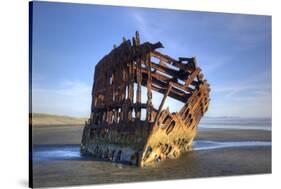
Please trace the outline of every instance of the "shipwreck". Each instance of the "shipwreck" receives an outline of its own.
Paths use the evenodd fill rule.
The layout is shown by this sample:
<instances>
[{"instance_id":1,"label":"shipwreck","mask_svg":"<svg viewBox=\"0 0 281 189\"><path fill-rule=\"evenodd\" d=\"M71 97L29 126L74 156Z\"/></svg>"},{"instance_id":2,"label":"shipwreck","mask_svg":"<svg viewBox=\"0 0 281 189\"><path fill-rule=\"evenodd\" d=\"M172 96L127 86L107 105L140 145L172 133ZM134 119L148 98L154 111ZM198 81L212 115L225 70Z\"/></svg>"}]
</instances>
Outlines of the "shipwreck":
<instances>
[{"instance_id":1,"label":"shipwreck","mask_svg":"<svg viewBox=\"0 0 281 189\"><path fill-rule=\"evenodd\" d=\"M95 67L94 80L92 90L92 95L91 114L84 127L81 144L81 151L82 155L89 154L99 159L132 164L142 167L158 161L177 158L180 154L191 150L193 140L196 135L198 125L201 118L208 109L210 99L209 98L210 87L197 64L195 57L188 58L182 57L174 59L155 50L164 47L160 42L155 43L145 42L141 44L138 32L130 41L123 38L123 42L118 47L114 45L113 50L99 61ZM177 112L170 112L168 108L163 108L168 97L176 100L182 102L183 106L179 108ZM153 102L153 91L162 95L161 103L156 107ZM146 101L141 100L144 95L146 96ZM144 94L142 88L146 89Z\"/></svg>"}]
</instances>

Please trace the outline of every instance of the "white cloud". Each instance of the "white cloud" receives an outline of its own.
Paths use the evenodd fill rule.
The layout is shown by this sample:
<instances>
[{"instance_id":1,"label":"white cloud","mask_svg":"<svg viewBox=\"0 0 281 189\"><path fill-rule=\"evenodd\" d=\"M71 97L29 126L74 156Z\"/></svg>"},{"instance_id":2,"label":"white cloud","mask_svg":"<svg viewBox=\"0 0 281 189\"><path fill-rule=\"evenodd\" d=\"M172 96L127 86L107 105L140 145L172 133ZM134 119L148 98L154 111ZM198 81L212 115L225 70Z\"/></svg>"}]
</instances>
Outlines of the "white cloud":
<instances>
[{"instance_id":1,"label":"white cloud","mask_svg":"<svg viewBox=\"0 0 281 189\"><path fill-rule=\"evenodd\" d=\"M219 116L223 115L228 116L256 117L271 117L272 111L272 95L270 75L267 71L259 75L258 73L254 76L249 78L246 80L240 80L235 83L226 83L220 86L212 86L211 99L214 95L215 99L211 101L211 107L209 110L208 115L213 116Z\"/></svg>"},{"instance_id":2,"label":"white cloud","mask_svg":"<svg viewBox=\"0 0 281 189\"><path fill-rule=\"evenodd\" d=\"M73 115L80 116L88 116L90 112L91 96L91 87L85 83L77 81L73 81L65 80L67 81L60 82L57 87L51 88L38 87L38 86L32 88L32 111L37 112L57 114Z\"/></svg>"},{"instance_id":3,"label":"white cloud","mask_svg":"<svg viewBox=\"0 0 281 189\"><path fill-rule=\"evenodd\" d=\"M224 85L218 86L212 86L215 92L226 93L226 94L228 97L232 97L237 94L243 92L250 92L255 93L258 95L267 94L270 92L271 94L271 85L270 78L271 74L267 71L266 71L262 73L257 73L253 76L245 80L237 80L237 82L233 83L224 83Z\"/></svg>"}]
</instances>

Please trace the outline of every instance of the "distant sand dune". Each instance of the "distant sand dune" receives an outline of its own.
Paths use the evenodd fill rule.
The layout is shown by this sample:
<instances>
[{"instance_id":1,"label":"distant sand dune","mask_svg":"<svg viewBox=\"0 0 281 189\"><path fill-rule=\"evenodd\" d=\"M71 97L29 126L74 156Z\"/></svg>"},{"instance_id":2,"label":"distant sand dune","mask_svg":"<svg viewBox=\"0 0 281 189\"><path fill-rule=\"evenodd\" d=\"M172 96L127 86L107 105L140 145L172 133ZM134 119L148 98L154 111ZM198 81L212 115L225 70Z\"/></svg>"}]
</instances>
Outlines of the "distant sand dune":
<instances>
[{"instance_id":1,"label":"distant sand dune","mask_svg":"<svg viewBox=\"0 0 281 189\"><path fill-rule=\"evenodd\" d=\"M84 124L87 119L88 118L82 118L66 116L59 115L55 115L39 113L32 113L32 118L31 118L33 127L34 126L55 125L80 125Z\"/></svg>"}]
</instances>

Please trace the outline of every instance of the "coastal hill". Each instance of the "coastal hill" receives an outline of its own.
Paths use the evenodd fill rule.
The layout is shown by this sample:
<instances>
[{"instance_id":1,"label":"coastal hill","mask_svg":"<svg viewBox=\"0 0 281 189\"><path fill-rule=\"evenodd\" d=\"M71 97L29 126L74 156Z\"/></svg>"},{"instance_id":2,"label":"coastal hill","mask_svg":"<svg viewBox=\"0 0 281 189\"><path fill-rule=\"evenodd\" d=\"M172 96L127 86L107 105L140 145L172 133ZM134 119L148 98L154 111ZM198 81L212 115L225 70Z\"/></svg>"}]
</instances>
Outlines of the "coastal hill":
<instances>
[{"instance_id":1,"label":"coastal hill","mask_svg":"<svg viewBox=\"0 0 281 189\"><path fill-rule=\"evenodd\" d=\"M87 119L87 118L74 117L61 115L56 115L41 113L33 113L31 114L32 118L32 125L35 126L39 126L56 125L83 125Z\"/></svg>"}]
</instances>

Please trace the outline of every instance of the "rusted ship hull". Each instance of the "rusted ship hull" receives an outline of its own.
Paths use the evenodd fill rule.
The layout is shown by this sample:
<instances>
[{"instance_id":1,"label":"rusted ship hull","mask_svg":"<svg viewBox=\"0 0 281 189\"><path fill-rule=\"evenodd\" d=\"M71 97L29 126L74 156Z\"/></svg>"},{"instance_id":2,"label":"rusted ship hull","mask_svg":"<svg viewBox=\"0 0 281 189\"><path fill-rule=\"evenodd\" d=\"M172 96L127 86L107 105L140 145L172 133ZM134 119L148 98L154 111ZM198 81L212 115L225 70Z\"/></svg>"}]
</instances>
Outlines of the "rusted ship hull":
<instances>
[{"instance_id":1,"label":"rusted ship hull","mask_svg":"<svg viewBox=\"0 0 281 189\"><path fill-rule=\"evenodd\" d=\"M142 154L142 151L145 145L149 135L149 133L152 127L147 125L140 125L145 123L140 122L138 126L130 126L130 128L125 125L121 126L121 125L117 128L112 127L108 126L108 127L99 128L91 127L90 125L85 127L83 134L83 140L81 146L81 152L92 155L97 158L107 160L118 162L127 163L135 165L139 165ZM91 132L87 131L91 130Z\"/></svg>"},{"instance_id":2,"label":"rusted ship hull","mask_svg":"<svg viewBox=\"0 0 281 189\"><path fill-rule=\"evenodd\" d=\"M92 94L92 111L91 116L85 125L82 138L81 149L82 154L90 154L100 159L120 162L124 162L140 166L145 166L157 161L177 158L180 154L190 150L192 146L192 141L196 135L197 127L201 118L208 109L209 101L209 85L201 73L201 69L197 65L195 58L179 58L179 60L175 60L168 56L160 53L155 50L163 45L159 42L155 44L148 43L140 44L138 34L134 37L132 46L129 41L124 40L120 46L115 48L97 64L95 71L95 75ZM169 112L169 108L162 110L167 97L171 97L184 103L178 112ZM161 103L157 109L153 106L152 95L152 90L164 94ZM147 101L144 103L141 102L141 86L147 87ZM141 114L143 108L145 111L145 120L141 120ZM136 94L134 94L134 83L137 84ZM157 60L159 60L158 64L152 61L152 57Z\"/></svg>"}]
</instances>

